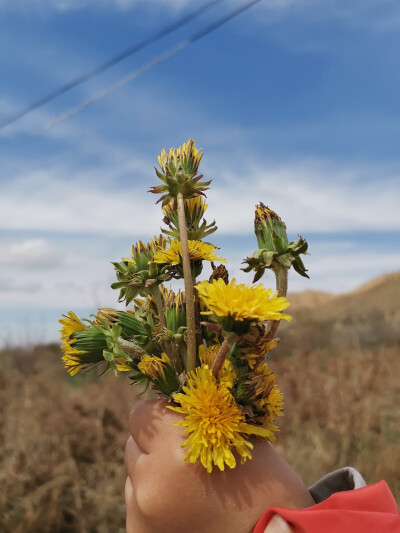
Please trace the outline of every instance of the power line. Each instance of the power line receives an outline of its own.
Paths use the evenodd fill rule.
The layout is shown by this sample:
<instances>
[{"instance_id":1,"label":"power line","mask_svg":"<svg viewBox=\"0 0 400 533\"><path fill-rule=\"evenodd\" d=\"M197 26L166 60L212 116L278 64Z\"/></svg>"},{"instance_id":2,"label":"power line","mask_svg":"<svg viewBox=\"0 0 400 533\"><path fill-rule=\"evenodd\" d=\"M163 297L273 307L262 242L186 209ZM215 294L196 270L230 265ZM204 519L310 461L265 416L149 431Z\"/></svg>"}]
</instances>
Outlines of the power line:
<instances>
[{"instance_id":1,"label":"power line","mask_svg":"<svg viewBox=\"0 0 400 533\"><path fill-rule=\"evenodd\" d=\"M158 64L168 59L190 45L199 40L237 16L263 0L251 0L242 5L216 21L197 32L187 39L183 41L146 63L142 66L96 94L93 96L82 101L77 105L71 108L46 124L43 129L36 134L38 134L55 126L92 104L118 89L129 82L138 77Z\"/></svg>"},{"instance_id":2,"label":"power line","mask_svg":"<svg viewBox=\"0 0 400 533\"><path fill-rule=\"evenodd\" d=\"M113 66L180 28L199 16L204 12L224 0L210 0L210 1L174 22L166 26L152 35L133 45L116 55L112 57L88 72L70 81L37 100L26 107L0 121L0 130L22 118L29 113L41 107L68 91L99 75Z\"/></svg>"}]
</instances>

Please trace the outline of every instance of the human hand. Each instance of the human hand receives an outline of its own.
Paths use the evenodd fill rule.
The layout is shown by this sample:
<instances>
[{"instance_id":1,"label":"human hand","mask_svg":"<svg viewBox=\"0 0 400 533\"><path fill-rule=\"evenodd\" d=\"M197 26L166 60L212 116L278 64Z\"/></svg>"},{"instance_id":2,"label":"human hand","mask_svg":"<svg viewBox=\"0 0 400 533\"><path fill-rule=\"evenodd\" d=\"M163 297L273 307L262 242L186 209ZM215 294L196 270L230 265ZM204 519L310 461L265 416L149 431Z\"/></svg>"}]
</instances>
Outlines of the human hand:
<instances>
[{"instance_id":1,"label":"human hand","mask_svg":"<svg viewBox=\"0 0 400 533\"><path fill-rule=\"evenodd\" d=\"M293 533L293 530L289 525L283 518L278 515L274 515L273 517L264 531L264 533Z\"/></svg>"},{"instance_id":2,"label":"human hand","mask_svg":"<svg viewBox=\"0 0 400 533\"><path fill-rule=\"evenodd\" d=\"M253 441L252 459L232 470L228 469L221 473L217 467L209 475L200 463L191 464L184 461L186 451L181 447L187 437L182 428L172 425L183 419L181 415L166 408L167 401L140 401L134 408L130 417L130 437L126 445L125 460L128 475L125 493L127 508L127 533L219 533L224 530L233 533L250 533L261 514L269 507L286 507L299 508L311 505L312 500L305 486L295 473L268 443L257 440Z\"/></svg>"}]
</instances>

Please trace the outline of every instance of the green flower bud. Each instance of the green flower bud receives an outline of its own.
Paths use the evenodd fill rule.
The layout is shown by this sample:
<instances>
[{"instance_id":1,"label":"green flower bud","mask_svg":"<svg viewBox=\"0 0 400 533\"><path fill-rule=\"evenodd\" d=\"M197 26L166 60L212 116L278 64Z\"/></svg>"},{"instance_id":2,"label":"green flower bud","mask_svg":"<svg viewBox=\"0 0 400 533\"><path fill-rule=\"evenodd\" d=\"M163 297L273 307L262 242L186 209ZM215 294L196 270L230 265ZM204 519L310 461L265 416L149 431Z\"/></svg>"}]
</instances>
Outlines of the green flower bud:
<instances>
[{"instance_id":1,"label":"green flower bud","mask_svg":"<svg viewBox=\"0 0 400 533\"><path fill-rule=\"evenodd\" d=\"M267 268L277 271L283 267L289 269L292 265L294 270L304 277L308 278L307 271L300 257L300 254L306 254L308 247L307 241L300 236L297 242L287 240L286 225L276 213L260 202L256 207L255 218L255 232L259 249L255 251L251 257L246 258L243 262L248 266L242 269L245 272L255 271L253 282L258 281L262 276Z\"/></svg>"}]
</instances>

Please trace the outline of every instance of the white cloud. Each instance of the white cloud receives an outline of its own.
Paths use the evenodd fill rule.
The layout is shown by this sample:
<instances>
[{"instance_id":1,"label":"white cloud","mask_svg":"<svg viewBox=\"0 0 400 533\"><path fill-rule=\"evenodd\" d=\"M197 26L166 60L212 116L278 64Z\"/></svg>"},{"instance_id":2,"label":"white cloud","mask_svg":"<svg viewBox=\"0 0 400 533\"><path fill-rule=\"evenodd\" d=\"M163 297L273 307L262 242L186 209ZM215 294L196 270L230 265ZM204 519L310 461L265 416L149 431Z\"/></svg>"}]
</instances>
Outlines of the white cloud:
<instances>
[{"instance_id":1,"label":"white cloud","mask_svg":"<svg viewBox=\"0 0 400 533\"><path fill-rule=\"evenodd\" d=\"M363 230L400 230L400 213L397 207L400 202L400 169L392 175L392 171L383 167L366 168L349 165L334 165L327 161L306 160L285 164L267 163L259 166L251 163L251 161L238 162L232 161L232 168L228 169L216 163L213 174L218 176L209 199L210 215L216 218L221 231L228 233L249 233L252 229L253 210L256 203L262 201L280 214L287 224L289 232L331 232Z\"/></svg>"},{"instance_id":2,"label":"white cloud","mask_svg":"<svg viewBox=\"0 0 400 533\"><path fill-rule=\"evenodd\" d=\"M280 214L287 224L289 233L310 232L346 232L360 230L400 230L400 168L397 173L383 166L366 168L348 165L333 165L327 161L305 160L288 164L267 163L255 165L250 156L248 160L235 161L232 157L229 164L207 162L217 177L208 196L209 209L207 219L216 219L221 234L251 234L254 205L261 200ZM156 197L144 191L158 179L152 176L150 160L144 173L145 162L127 158L116 169L111 165L86 171L59 166L35 171L20 172L5 186L0 199L0 228L10 230L29 230L64 233L108 235L140 237L144 233L148 236L159 232L161 220L159 208L155 206ZM133 185L121 187L118 183L121 175L131 175ZM228 160L220 153L219 160Z\"/></svg>"},{"instance_id":3,"label":"white cloud","mask_svg":"<svg viewBox=\"0 0 400 533\"><path fill-rule=\"evenodd\" d=\"M0 265L12 266L18 269L32 269L45 270L59 265L63 261L59 254L56 254L54 248L47 242L43 239L39 238L37 239L31 239L5 246L0 246Z\"/></svg>"}]
</instances>

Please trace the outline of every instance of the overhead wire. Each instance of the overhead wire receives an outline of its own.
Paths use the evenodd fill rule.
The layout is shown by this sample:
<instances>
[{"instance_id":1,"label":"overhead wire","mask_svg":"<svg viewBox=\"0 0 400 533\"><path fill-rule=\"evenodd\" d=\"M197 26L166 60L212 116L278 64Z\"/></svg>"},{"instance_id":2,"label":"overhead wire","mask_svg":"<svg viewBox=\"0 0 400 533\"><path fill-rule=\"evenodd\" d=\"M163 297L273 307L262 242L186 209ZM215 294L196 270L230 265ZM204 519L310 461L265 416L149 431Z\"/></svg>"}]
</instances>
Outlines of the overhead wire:
<instances>
[{"instance_id":1,"label":"overhead wire","mask_svg":"<svg viewBox=\"0 0 400 533\"><path fill-rule=\"evenodd\" d=\"M121 78L116 82L110 85L93 96L83 100L77 105L69 109L52 120L47 123L40 131L36 132L36 135L50 129L84 109L99 100L103 98L162 62L166 60L223 25L234 18L262 1L263 0L251 0L233 10L219 19L193 34L187 39L182 41L149 61L126 76Z\"/></svg>"},{"instance_id":2,"label":"overhead wire","mask_svg":"<svg viewBox=\"0 0 400 533\"><path fill-rule=\"evenodd\" d=\"M131 46L84 74L79 76L64 84L23 108L0 121L0 130L22 118L31 112L43 106L70 90L86 82L104 72L125 59L135 54L164 37L184 26L215 5L222 2L224 0L211 0L192 11L139 42Z\"/></svg>"}]
</instances>

